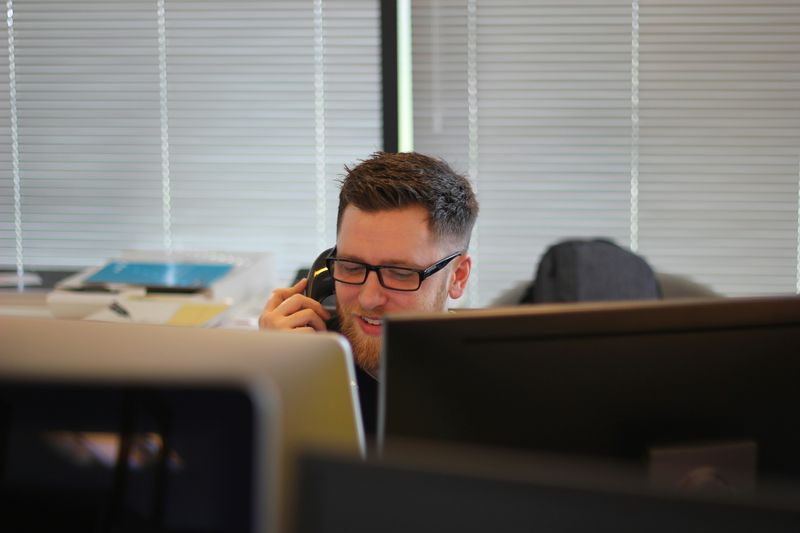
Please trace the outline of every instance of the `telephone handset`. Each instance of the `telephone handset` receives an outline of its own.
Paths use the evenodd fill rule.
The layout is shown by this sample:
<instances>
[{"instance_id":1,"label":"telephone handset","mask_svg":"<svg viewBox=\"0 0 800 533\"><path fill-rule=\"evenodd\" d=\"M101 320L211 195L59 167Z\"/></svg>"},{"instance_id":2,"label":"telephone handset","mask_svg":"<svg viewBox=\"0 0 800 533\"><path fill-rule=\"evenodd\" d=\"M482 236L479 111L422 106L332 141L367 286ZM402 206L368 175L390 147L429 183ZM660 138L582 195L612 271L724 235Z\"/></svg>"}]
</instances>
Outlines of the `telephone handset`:
<instances>
[{"instance_id":1,"label":"telephone handset","mask_svg":"<svg viewBox=\"0 0 800 533\"><path fill-rule=\"evenodd\" d=\"M326 260L333 251L333 247L323 251L314 262L309 270L307 277L308 281L304 290L304 294L309 297L320 302L326 310L330 312L333 317L336 311L335 288L335 283L328 270Z\"/></svg>"}]
</instances>

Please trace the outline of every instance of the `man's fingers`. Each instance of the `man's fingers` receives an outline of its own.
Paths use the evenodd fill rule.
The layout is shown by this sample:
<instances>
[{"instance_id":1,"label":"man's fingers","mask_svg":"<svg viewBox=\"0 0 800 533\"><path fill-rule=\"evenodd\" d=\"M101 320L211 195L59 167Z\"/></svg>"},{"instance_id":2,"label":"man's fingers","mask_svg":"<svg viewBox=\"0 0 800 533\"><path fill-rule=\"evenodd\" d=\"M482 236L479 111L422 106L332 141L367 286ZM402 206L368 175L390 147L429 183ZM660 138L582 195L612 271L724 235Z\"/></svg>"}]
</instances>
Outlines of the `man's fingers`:
<instances>
[{"instance_id":1,"label":"man's fingers","mask_svg":"<svg viewBox=\"0 0 800 533\"><path fill-rule=\"evenodd\" d=\"M330 317L330 313L326 310L324 308L321 303L308 297L298 294L289 297L276 307L274 311L284 316L288 316L306 309L311 310L327 321Z\"/></svg>"},{"instance_id":2,"label":"man's fingers","mask_svg":"<svg viewBox=\"0 0 800 533\"><path fill-rule=\"evenodd\" d=\"M278 307L283 302L287 299L296 294L302 294L307 282L307 278L301 278L294 286L286 288L280 288L273 290L273 291L265 306L264 311L272 311Z\"/></svg>"},{"instance_id":3,"label":"man's fingers","mask_svg":"<svg viewBox=\"0 0 800 533\"><path fill-rule=\"evenodd\" d=\"M304 309L285 317L281 322L283 327L280 329L291 329L293 330L301 328L309 327L316 331L326 331L327 329L325 322L317 313L310 309Z\"/></svg>"},{"instance_id":4,"label":"man's fingers","mask_svg":"<svg viewBox=\"0 0 800 533\"><path fill-rule=\"evenodd\" d=\"M264 312L259 318L259 327L262 329L287 330L295 330L309 328L316 331L327 331L326 323L313 309L303 309L289 315L282 315L276 312Z\"/></svg>"},{"instance_id":5,"label":"man's fingers","mask_svg":"<svg viewBox=\"0 0 800 533\"><path fill-rule=\"evenodd\" d=\"M307 281L303 279L291 287L274 290L259 318L259 328L266 329L295 330L300 329L305 330L307 328L318 331L326 331L325 321L330 318L330 313L323 307L321 303L302 294Z\"/></svg>"},{"instance_id":6,"label":"man's fingers","mask_svg":"<svg viewBox=\"0 0 800 533\"><path fill-rule=\"evenodd\" d=\"M301 278L296 284L291 287L291 289L297 293L299 293L303 291L307 283L307 278Z\"/></svg>"}]
</instances>

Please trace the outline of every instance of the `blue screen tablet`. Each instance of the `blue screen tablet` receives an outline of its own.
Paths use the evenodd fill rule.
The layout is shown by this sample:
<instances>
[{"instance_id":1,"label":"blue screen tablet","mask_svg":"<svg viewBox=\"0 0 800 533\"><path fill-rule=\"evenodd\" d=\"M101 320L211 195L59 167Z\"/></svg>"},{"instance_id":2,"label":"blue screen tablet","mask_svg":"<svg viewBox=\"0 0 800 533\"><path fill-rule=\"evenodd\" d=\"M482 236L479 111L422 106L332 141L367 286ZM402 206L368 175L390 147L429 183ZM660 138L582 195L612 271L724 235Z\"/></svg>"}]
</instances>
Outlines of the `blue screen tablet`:
<instances>
[{"instance_id":1,"label":"blue screen tablet","mask_svg":"<svg viewBox=\"0 0 800 533\"><path fill-rule=\"evenodd\" d=\"M86 284L123 284L180 289L201 289L209 287L212 283L226 274L233 268L233 264L217 263L184 263L178 262L158 263L115 261L108 264L85 280Z\"/></svg>"}]
</instances>

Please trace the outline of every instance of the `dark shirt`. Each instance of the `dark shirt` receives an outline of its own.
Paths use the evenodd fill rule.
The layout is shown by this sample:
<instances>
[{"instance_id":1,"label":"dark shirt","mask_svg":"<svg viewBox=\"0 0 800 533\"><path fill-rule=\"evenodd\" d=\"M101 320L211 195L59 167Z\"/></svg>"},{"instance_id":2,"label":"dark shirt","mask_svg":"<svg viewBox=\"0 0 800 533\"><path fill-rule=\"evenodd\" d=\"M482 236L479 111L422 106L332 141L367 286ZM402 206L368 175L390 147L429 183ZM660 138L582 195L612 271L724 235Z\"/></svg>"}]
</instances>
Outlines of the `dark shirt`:
<instances>
[{"instance_id":1,"label":"dark shirt","mask_svg":"<svg viewBox=\"0 0 800 533\"><path fill-rule=\"evenodd\" d=\"M377 429L378 391L378 381L356 364L355 366L356 379L358 387L359 398L362 420L367 443L370 444L374 441ZM326 326L329 331L340 333L340 326L337 315L334 315L331 319L326 322Z\"/></svg>"},{"instance_id":2,"label":"dark shirt","mask_svg":"<svg viewBox=\"0 0 800 533\"><path fill-rule=\"evenodd\" d=\"M366 438L368 443L374 440L377 429L378 388L378 381L360 367L356 365L356 377L358 385L362 419Z\"/></svg>"}]
</instances>

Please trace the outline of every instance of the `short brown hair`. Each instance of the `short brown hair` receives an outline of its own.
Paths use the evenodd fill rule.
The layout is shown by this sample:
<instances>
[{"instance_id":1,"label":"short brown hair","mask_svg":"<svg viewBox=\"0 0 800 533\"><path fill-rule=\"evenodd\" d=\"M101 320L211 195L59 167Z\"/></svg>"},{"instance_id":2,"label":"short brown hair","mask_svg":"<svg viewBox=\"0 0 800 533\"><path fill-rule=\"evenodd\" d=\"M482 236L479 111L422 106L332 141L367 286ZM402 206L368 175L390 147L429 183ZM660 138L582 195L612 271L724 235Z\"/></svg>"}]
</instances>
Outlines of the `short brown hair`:
<instances>
[{"instance_id":1,"label":"short brown hair","mask_svg":"<svg viewBox=\"0 0 800 533\"><path fill-rule=\"evenodd\" d=\"M363 211L370 212L397 209L418 205L428 210L430 230L439 238L454 238L461 241L466 249L478 212L478 202L467 178L457 173L443 160L413 152L403 153L377 152L351 169L345 165L346 176L341 180L337 221L337 231L341 228L342 216L347 206L352 205Z\"/></svg>"}]
</instances>

